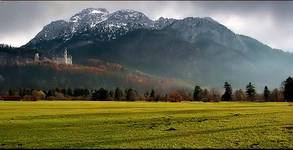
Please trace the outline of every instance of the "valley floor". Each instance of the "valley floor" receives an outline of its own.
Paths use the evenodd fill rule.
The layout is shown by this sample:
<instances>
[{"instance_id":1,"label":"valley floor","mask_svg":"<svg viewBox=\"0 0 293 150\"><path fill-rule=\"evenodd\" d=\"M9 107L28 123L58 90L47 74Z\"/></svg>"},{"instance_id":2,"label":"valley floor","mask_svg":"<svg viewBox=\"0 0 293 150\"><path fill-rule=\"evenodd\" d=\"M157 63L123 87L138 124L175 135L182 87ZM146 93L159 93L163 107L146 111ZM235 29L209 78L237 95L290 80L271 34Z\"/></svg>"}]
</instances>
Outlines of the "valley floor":
<instances>
[{"instance_id":1,"label":"valley floor","mask_svg":"<svg viewBox=\"0 0 293 150\"><path fill-rule=\"evenodd\" d=\"M159 102L155 103L149 102L106 102L84 101L48 101L26 102L16 102L0 101L0 148L289 148L293 149L293 107L292 103L273 103L231 102L209 103L193 102L173 103Z\"/></svg>"}]
</instances>

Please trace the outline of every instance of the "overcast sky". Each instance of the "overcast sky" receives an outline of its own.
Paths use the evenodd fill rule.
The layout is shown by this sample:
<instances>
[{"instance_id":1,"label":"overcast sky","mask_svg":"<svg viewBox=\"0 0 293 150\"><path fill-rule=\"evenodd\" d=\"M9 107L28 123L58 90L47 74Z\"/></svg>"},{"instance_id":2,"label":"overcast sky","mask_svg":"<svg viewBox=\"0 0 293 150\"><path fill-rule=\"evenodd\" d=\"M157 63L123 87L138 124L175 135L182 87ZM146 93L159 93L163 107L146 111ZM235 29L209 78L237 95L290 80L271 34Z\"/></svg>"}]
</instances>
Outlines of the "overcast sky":
<instances>
[{"instance_id":1,"label":"overcast sky","mask_svg":"<svg viewBox=\"0 0 293 150\"><path fill-rule=\"evenodd\" d=\"M137 1L120 1L116 2L112 1L96 1L78 2L70 1L50 2L46 1L34 2L16 2L0 1L0 43L10 44L14 46L20 46L25 44L37 34L44 26L52 21L60 19L68 19L76 13L85 8L91 7L96 8L105 8L112 12L121 9L133 9L142 12L152 19L157 19L160 17L170 17L179 19L186 17L211 17L236 33L250 36L274 48L277 48L293 52L293 1L254 2L250 1L244 2L234 2L228 1L224 2L214 1L207 2L193 1L178 2L174 1Z\"/></svg>"}]
</instances>

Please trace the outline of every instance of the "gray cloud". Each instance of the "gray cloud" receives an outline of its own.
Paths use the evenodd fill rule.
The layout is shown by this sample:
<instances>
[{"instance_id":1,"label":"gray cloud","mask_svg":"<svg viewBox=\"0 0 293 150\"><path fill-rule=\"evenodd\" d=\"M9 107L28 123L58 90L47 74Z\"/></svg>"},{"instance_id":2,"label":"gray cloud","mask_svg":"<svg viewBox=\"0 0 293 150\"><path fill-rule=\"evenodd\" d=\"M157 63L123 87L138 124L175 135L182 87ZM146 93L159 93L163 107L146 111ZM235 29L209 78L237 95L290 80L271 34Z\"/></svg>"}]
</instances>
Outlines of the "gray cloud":
<instances>
[{"instance_id":1,"label":"gray cloud","mask_svg":"<svg viewBox=\"0 0 293 150\"><path fill-rule=\"evenodd\" d=\"M101 1L89 1L83 2L73 1L47 2L49 1L37 2L16 2L0 1L0 43L5 43L17 46L23 45L31 39L41 30L43 26L55 20L62 19L67 19L74 14L83 9L88 7L101 8L105 8L112 12L121 9L132 9L143 12L152 19L156 19L162 16L167 17L178 18L178 19L191 16L196 17L204 17L209 16L223 24L236 33L247 35L252 37L274 48L279 48L288 51L293 51L293 20L291 19L293 14L293 2L287 1L255 2L239 2L223 1L225 2L213 1L200 2L198 1L184 1L180 2L172 1L112 1L105 2Z\"/></svg>"}]
</instances>

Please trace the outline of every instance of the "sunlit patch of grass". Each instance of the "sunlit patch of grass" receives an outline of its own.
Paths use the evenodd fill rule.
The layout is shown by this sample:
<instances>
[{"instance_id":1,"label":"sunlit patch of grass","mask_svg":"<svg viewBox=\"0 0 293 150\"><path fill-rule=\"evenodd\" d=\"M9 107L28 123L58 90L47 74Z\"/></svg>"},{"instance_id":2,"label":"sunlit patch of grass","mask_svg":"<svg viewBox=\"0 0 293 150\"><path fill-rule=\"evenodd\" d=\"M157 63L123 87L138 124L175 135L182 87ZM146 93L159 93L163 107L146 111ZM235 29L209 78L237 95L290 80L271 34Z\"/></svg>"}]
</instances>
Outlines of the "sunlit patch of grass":
<instances>
[{"instance_id":1,"label":"sunlit patch of grass","mask_svg":"<svg viewBox=\"0 0 293 150\"><path fill-rule=\"evenodd\" d=\"M2 102L0 104L0 148L293 148L292 130L293 126L292 108L289 103L274 103L228 102L214 103L191 102L175 103L171 103L159 102L155 103L147 102L104 102L82 101L48 101L26 102Z\"/></svg>"}]
</instances>

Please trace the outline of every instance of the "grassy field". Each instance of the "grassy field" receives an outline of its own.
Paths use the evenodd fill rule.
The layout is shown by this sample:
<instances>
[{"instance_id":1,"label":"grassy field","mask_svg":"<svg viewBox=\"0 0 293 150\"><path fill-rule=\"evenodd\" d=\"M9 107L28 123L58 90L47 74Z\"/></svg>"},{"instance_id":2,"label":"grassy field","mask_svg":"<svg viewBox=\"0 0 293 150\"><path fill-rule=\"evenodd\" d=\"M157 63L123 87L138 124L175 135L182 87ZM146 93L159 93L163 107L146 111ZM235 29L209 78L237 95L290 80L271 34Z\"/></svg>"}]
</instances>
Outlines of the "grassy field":
<instances>
[{"instance_id":1,"label":"grassy field","mask_svg":"<svg viewBox=\"0 0 293 150\"><path fill-rule=\"evenodd\" d=\"M195 103L190 102L176 103L172 103L128 102L104 102L82 101L48 101L26 102L12 102L0 101L0 148L289 148L293 149L293 106L289 103L251 103L247 102Z\"/></svg>"}]
</instances>

